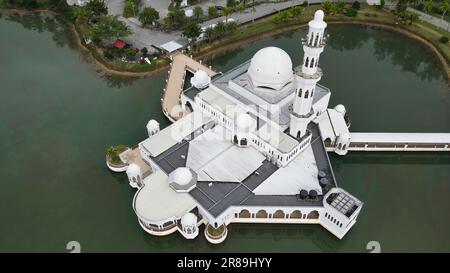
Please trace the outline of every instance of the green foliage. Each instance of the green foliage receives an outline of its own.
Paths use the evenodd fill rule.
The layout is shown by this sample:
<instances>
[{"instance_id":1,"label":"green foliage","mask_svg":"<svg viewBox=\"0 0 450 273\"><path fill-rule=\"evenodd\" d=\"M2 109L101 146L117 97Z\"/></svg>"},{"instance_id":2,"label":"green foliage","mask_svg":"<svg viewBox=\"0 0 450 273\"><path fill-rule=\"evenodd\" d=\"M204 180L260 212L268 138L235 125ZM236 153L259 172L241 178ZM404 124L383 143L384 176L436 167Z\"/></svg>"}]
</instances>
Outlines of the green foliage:
<instances>
[{"instance_id":1,"label":"green foliage","mask_svg":"<svg viewBox=\"0 0 450 273\"><path fill-rule=\"evenodd\" d=\"M415 22L419 20L419 16L417 13L408 11L404 11L397 14L397 15L402 23L406 23L410 25L411 25Z\"/></svg>"},{"instance_id":2,"label":"green foliage","mask_svg":"<svg viewBox=\"0 0 450 273\"><path fill-rule=\"evenodd\" d=\"M287 11L282 11L278 13L272 18L273 23L278 24L284 23L288 21L289 19L289 12Z\"/></svg>"},{"instance_id":3,"label":"green foliage","mask_svg":"<svg viewBox=\"0 0 450 273\"><path fill-rule=\"evenodd\" d=\"M385 4L385 0L380 0L380 5L376 6L381 9L384 8Z\"/></svg>"},{"instance_id":4,"label":"green foliage","mask_svg":"<svg viewBox=\"0 0 450 273\"><path fill-rule=\"evenodd\" d=\"M323 8L324 13L329 14L334 14L332 13L336 12L336 5L332 2L328 0L324 1L321 5L322 10Z\"/></svg>"},{"instance_id":5,"label":"green foliage","mask_svg":"<svg viewBox=\"0 0 450 273\"><path fill-rule=\"evenodd\" d=\"M236 1L234 0L227 0L226 3L226 7L235 7L236 5Z\"/></svg>"},{"instance_id":6,"label":"green foliage","mask_svg":"<svg viewBox=\"0 0 450 273\"><path fill-rule=\"evenodd\" d=\"M141 52L145 57L148 53L148 51L147 47L143 47L140 51L141 51Z\"/></svg>"},{"instance_id":7,"label":"green foliage","mask_svg":"<svg viewBox=\"0 0 450 273\"><path fill-rule=\"evenodd\" d=\"M90 36L93 41L98 44L106 40L117 39L130 35L131 33L130 29L121 21L119 20L117 15L115 16L110 15L108 16L101 16L97 24L91 26L89 30Z\"/></svg>"},{"instance_id":8,"label":"green foliage","mask_svg":"<svg viewBox=\"0 0 450 273\"><path fill-rule=\"evenodd\" d=\"M180 7L182 0L174 0L176 5L176 7Z\"/></svg>"},{"instance_id":9,"label":"green foliage","mask_svg":"<svg viewBox=\"0 0 450 273\"><path fill-rule=\"evenodd\" d=\"M356 9L352 7L349 8L348 7L344 13L346 16L351 17L356 17L357 15L357 9Z\"/></svg>"},{"instance_id":10,"label":"green foliage","mask_svg":"<svg viewBox=\"0 0 450 273\"><path fill-rule=\"evenodd\" d=\"M238 24L234 21L226 23L225 23L221 21L217 23L215 27L210 27L204 30L204 36L205 40L210 41L214 40L223 36L223 35L235 32L238 28Z\"/></svg>"},{"instance_id":11,"label":"green foliage","mask_svg":"<svg viewBox=\"0 0 450 273\"><path fill-rule=\"evenodd\" d=\"M346 4L343 0L339 0L335 3L336 11L338 14L342 14L345 13L346 9Z\"/></svg>"},{"instance_id":12,"label":"green foliage","mask_svg":"<svg viewBox=\"0 0 450 273\"><path fill-rule=\"evenodd\" d=\"M308 7L309 6L309 2L306 0L302 3L303 8L304 7Z\"/></svg>"},{"instance_id":13,"label":"green foliage","mask_svg":"<svg viewBox=\"0 0 450 273\"><path fill-rule=\"evenodd\" d=\"M450 9L450 4L449 0L443 0L439 5L439 10L441 11L442 15L442 19L443 19Z\"/></svg>"},{"instance_id":14,"label":"green foliage","mask_svg":"<svg viewBox=\"0 0 450 273\"><path fill-rule=\"evenodd\" d=\"M449 42L449 38L445 36L443 36L439 38L439 42L442 43L448 43Z\"/></svg>"},{"instance_id":15,"label":"green foliage","mask_svg":"<svg viewBox=\"0 0 450 273\"><path fill-rule=\"evenodd\" d=\"M169 11L169 12L165 18L164 19L165 24L171 28L177 28L181 26L186 20L185 14L183 10L177 7Z\"/></svg>"},{"instance_id":16,"label":"green foliage","mask_svg":"<svg viewBox=\"0 0 450 273\"><path fill-rule=\"evenodd\" d=\"M209 6L208 9L208 15L211 17L216 17L218 15L218 11L216 7L214 6Z\"/></svg>"},{"instance_id":17,"label":"green foliage","mask_svg":"<svg viewBox=\"0 0 450 273\"><path fill-rule=\"evenodd\" d=\"M292 7L288 10L289 16L290 17L296 17L301 15L303 11L303 9L299 6L296 6Z\"/></svg>"},{"instance_id":18,"label":"green foliage","mask_svg":"<svg viewBox=\"0 0 450 273\"><path fill-rule=\"evenodd\" d=\"M360 3L357 1L356 1L352 3L352 8L356 10L359 10L361 7Z\"/></svg>"},{"instance_id":19,"label":"green foliage","mask_svg":"<svg viewBox=\"0 0 450 273\"><path fill-rule=\"evenodd\" d=\"M104 0L92 0L88 2L87 3L84 7L85 8L90 11L91 11L93 15L99 16L102 15L106 15L108 12L108 10Z\"/></svg>"},{"instance_id":20,"label":"green foliage","mask_svg":"<svg viewBox=\"0 0 450 273\"><path fill-rule=\"evenodd\" d=\"M192 39L196 39L201 33L201 27L195 22L193 22L191 21L184 26L182 31L182 35L188 38Z\"/></svg>"},{"instance_id":21,"label":"green foliage","mask_svg":"<svg viewBox=\"0 0 450 273\"><path fill-rule=\"evenodd\" d=\"M124 145L118 145L116 146L111 146L108 148L107 149L107 154L108 158L112 163L117 164L123 163L120 158L119 156L122 152L126 150L128 148Z\"/></svg>"},{"instance_id":22,"label":"green foliage","mask_svg":"<svg viewBox=\"0 0 450 273\"><path fill-rule=\"evenodd\" d=\"M195 6L193 9L194 18L198 21L200 21L200 20L203 16L204 15L203 8L202 8L199 6Z\"/></svg>"},{"instance_id":23,"label":"green foliage","mask_svg":"<svg viewBox=\"0 0 450 273\"><path fill-rule=\"evenodd\" d=\"M234 10L232 9L234 8L229 7L225 7L223 11L223 15L224 15L226 16L226 20L228 20L228 16L232 14Z\"/></svg>"},{"instance_id":24,"label":"green foliage","mask_svg":"<svg viewBox=\"0 0 450 273\"><path fill-rule=\"evenodd\" d=\"M423 4L423 8L422 9L425 13L430 14L432 10L433 6L433 2L432 0L428 0Z\"/></svg>"},{"instance_id":25,"label":"green foliage","mask_svg":"<svg viewBox=\"0 0 450 273\"><path fill-rule=\"evenodd\" d=\"M139 20L145 28L146 27L151 25L160 18L159 13L158 11L151 7L145 7L141 12L139 15Z\"/></svg>"},{"instance_id":26,"label":"green foliage","mask_svg":"<svg viewBox=\"0 0 450 273\"><path fill-rule=\"evenodd\" d=\"M132 17L136 17L139 13L140 0L126 0L124 5L123 16L127 18Z\"/></svg>"}]
</instances>

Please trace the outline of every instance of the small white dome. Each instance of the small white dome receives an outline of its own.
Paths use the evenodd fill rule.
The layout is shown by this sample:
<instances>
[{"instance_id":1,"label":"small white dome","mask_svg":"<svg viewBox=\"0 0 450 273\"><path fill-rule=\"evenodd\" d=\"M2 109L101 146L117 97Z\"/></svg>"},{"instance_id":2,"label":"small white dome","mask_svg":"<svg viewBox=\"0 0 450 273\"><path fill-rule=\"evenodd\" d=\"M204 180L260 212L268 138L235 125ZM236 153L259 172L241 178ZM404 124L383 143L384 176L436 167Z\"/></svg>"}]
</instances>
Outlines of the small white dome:
<instances>
[{"instance_id":1,"label":"small white dome","mask_svg":"<svg viewBox=\"0 0 450 273\"><path fill-rule=\"evenodd\" d=\"M173 178L173 182L174 182L180 185L186 185L191 181L193 177L191 172L189 169L189 168L184 167L180 167L175 170L174 169Z\"/></svg>"},{"instance_id":2,"label":"small white dome","mask_svg":"<svg viewBox=\"0 0 450 273\"><path fill-rule=\"evenodd\" d=\"M248 114L244 113L242 114L241 114L237 117L236 124L239 128L246 129L250 127L252 123L252 119Z\"/></svg>"},{"instance_id":3,"label":"small white dome","mask_svg":"<svg viewBox=\"0 0 450 273\"><path fill-rule=\"evenodd\" d=\"M324 28L328 25L323 21L324 17L324 12L321 10L317 10L314 15L314 19L311 21L310 21L308 25L313 28L319 29Z\"/></svg>"},{"instance_id":4,"label":"small white dome","mask_svg":"<svg viewBox=\"0 0 450 273\"><path fill-rule=\"evenodd\" d=\"M195 87L199 89L201 89L205 88L210 84L211 80L211 79L208 74L204 71L202 70L198 70L191 79L191 84Z\"/></svg>"},{"instance_id":5,"label":"small white dome","mask_svg":"<svg viewBox=\"0 0 450 273\"><path fill-rule=\"evenodd\" d=\"M134 163L130 164L127 168L126 172L128 176L134 176L141 175L141 170L140 166Z\"/></svg>"},{"instance_id":6,"label":"small white dome","mask_svg":"<svg viewBox=\"0 0 450 273\"><path fill-rule=\"evenodd\" d=\"M186 9L185 12L185 16L188 17L192 17L193 15L193 10L191 9Z\"/></svg>"},{"instance_id":7,"label":"small white dome","mask_svg":"<svg viewBox=\"0 0 450 273\"><path fill-rule=\"evenodd\" d=\"M151 130L158 129L159 129L159 123L155 120L154 119L150 120L147 124L147 129Z\"/></svg>"},{"instance_id":8,"label":"small white dome","mask_svg":"<svg viewBox=\"0 0 450 273\"><path fill-rule=\"evenodd\" d=\"M258 51L251 60L248 70L248 74L254 86L257 87L267 88L268 91L272 90L275 91L279 90L288 83L293 80L292 62L290 56L282 49L275 47L267 47Z\"/></svg>"},{"instance_id":9,"label":"small white dome","mask_svg":"<svg viewBox=\"0 0 450 273\"><path fill-rule=\"evenodd\" d=\"M346 112L346 109L344 105L340 104L339 104L335 106L334 109L335 110L344 116Z\"/></svg>"},{"instance_id":10,"label":"small white dome","mask_svg":"<svg viewBox=\"0 0 450 273\"><path fill-rule=\"evenodd\" d=\"M197 224L197 216L195 214L191 213L187 213L181 218L181 222L182 226L196 226Z\"/></svg>"}]
</instances>

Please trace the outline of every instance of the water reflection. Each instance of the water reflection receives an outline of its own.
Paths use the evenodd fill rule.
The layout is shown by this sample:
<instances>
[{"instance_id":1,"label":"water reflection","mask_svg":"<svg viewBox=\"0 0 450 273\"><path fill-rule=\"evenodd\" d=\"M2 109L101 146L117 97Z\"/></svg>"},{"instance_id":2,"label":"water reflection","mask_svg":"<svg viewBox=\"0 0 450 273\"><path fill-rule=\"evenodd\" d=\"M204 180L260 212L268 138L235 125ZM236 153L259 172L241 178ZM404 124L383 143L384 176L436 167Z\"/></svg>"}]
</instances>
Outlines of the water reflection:
<instances>
[{"instance_id":1,"label":"water reflection","mask_svg":"<svg viewBox=\"0 0 450 273\"><path fill-rule=\"evenodd\" d=\"M327 45L333 49L341 52L346 51L358 49L362 47L372 36L372 31L369 27L365 30L358 26L349 26L345 27L337 26L333 26L330 28L328 28L328 33L329 35L327 39ZM355 28L354 31L351 31L351 38L349 38L349 28Z\"/></svg>"},{"instance_id":2,"label":"water reflection","mask_svg":"<svg viewBox=\"0 0 450 273\"><path fill-rule=\"evenodd\" d=\"M71 48L76 48L76 44L72 41L68 34L67 27L62 19L57 16L54 16L48 13L38 12L28 13L24 13L10 12L5 18L5 20L13 22L18 23L28 30L32 30L41 33L45 32L49 32L52 34L52 38L56 45L59 47L69 46Z\"/></svg>"}]
</instances>

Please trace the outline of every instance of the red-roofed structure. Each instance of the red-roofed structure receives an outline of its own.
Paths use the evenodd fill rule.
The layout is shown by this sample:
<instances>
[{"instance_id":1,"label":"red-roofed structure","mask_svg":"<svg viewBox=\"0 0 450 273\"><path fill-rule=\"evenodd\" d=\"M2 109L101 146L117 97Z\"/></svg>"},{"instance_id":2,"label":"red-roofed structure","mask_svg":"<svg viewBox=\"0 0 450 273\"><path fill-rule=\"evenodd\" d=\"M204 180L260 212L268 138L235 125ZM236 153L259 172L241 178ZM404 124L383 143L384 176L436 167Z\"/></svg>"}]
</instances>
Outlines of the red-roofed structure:
<instances>
[{"instance_id":1,"label":"red-roofed structure","mask_svg":"<svg viewBox=\"0 0 450 273\"><path fill-rule=\"evenodd\" d=\"M121 49L127 46L129 44L124 41L119 39L117 40L113 43L114 48L115 47Z\"/></svg>"}]
</instances>

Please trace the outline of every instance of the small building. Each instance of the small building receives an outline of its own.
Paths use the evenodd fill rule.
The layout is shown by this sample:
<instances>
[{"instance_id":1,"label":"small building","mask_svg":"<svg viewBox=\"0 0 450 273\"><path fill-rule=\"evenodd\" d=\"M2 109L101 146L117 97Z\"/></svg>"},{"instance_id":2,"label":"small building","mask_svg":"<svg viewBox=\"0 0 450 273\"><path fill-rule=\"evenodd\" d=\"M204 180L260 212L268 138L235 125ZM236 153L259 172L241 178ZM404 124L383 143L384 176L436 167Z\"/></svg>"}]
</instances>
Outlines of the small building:
<instances>
[{"instance_id":1,"label":"small building","mask_svg":"<svg viewBox=\"0 0 450 273\"><path fill-rule=\"evenodd\" d=\"M114 47L120 49L122 49L126 47L131 46L126 42L122 40L118 39L112 44L113 46Z\"/></svg>"}]
</instances>

